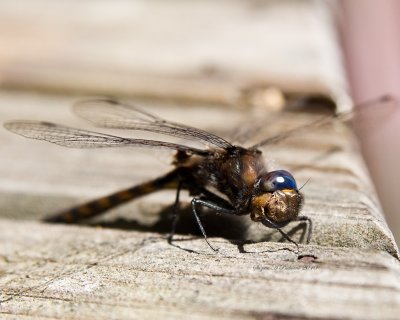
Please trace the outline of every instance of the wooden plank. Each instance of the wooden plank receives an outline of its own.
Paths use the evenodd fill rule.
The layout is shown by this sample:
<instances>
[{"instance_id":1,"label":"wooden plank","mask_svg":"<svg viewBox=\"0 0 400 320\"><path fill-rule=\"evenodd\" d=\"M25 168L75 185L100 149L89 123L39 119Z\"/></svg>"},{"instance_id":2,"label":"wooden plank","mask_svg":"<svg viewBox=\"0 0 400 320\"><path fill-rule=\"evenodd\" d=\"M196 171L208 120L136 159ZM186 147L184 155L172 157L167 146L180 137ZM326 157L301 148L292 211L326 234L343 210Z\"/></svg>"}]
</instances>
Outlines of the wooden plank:
<instances>
[{"instance_id":1,"label":"wooden plank","mask_svg":"<svg viewBox=\"0 0 400 320\"><path fill-rule=\"evenodd\" d=\"M385 252L375 250L313 246L302 246L303 252L319 257L298 259L292 252L284 250L288 245L276 243L261 243L241 246L222 239L212 239L221 250L218 254L211 253L203 240L181 237L175 244L181 248L168 245L163 236L153 233L130 232L73 226L49 226L35 222L9 221L2 219L0 226L0 241L10 245L0 247L1 289L0 315L25 316L30 319L38 317L96 319L135 319L140 318L163 319L193 319L304 319L397 319L400 310L399 262Z\"/></svg>"},{"instance_id":2,"label":"wooden plank","mask_svg":"<svg viewBox=\"0 0 400 320\"><path fill-rule=\"evenodd\" d=\"M324 246L352 247L381 250L397 256L397 247L382 215L368 177L357 154L351 146L351 133L339 124L311 131L299 137L293 137L282 144L265 148L265 156L270 169L284 168L292 171L300 185L311 179L304 189L305 203L303 213L314 220L315 230L312 243ZM77 150L63 148L46 143L27 140L2 130L0 134L2 161L0 168L0 211L3 216L26 218L38 218L87 199L107 194L154 177L168 171L169 153L161 153L163 161L140 150L119 149L109 150ZM140 105L177 121L197 126L201 123L207 123L207 129L221 134L229 139L233 129L252 125L257 128L258 136L265 137L289 128L309 123L318 115L286 112L283 116L271 116L273 121L263 128L258 126L268 123L268 119L260 119L256 112L253 117L242 110L230 110L214 107L205 114L205 106L193 106L184 108L159 102L135 102ZM74 101L72 97L26 95L22 97L16 94L3 92L4 99L0 102L0 110L3 119L29 118L60 122L66 125L87 127L84 122L69 114L69 105ZM125 219L138 222L144 229L153 227L162 232L169 232L169 224L165 221L162 229L158 229L159 211L173 203L174 196L172 192L163 192L142 199L118 209L100 221L110 227L120 227L122 223L111 223L117 219ZM243 226L237 234L224 231L218 225L218 218L212 218L209 229L211 235L250 239L256 241L281 239L278 233L250 223L247 216L238 223ZM189 227L183 226L183 233L198 232L191 222ZM294 238L299 240L303 233L296 232ZM294 227L289 225L285 230L289 231ZM254 136L253 143L261 137ZM203 113L207 121L201 119ZM166 215L161 221L168 220Z\"/></svg>"},{"instance_id":3,"label":"wooden plank","mask_svg":"<svg viewBox=\"0 0 400 320\"><path fill-rule=\"evenodd\" d=\"M162 192L136 201L82 226L49 225L36 221L50 213L152 178L168 170L170 155L125 149L103 150L74 150L24 139L0 129L0 318L162 319L254 319L343 319L397 319L400 309L399 253L381 211L370 181L352 141L353 135L340 123L290 138L282 144L263 149L269 169L283 168L292 171L300 186L312 178L303 189L306 201L302 212L313 219L315 231L310 245L300 245L301 255L295 255L292 244L284 243L275 231L251 223L247 217L229 219L209 213L202 217L211 241L220 249L218 254L212 253L198 234L189 209L183 208L175 246L168 245L165 238L170 229L170 207L174 198L174 192ZM35 0L35 6L5 1L0 4L0 45L4 50L0 57L0 79L2 87L37 89L41 92L0 91L0 119L41 119L86 128L87 124L70 113L70 105L78 97L43 93L51 91L143 96L151 99L144 101L133 99L134 103L169 119L212 131L230 139L245 133L247 145L284 130L313 121L321 113L291 112L268 114L259 108L222 108L228 104L265 105L265 90L274 85L290 95L319 93L346 100L344 79L333 31L330 10L320 1L176 1L165 4L161 1L115 1L105 4ZM293 224L284 229L296 240L302 240L304 230ZM167 103L166 98L172 97L192 103ZM108 130L123 135L133 134Z\"/></svg>"},{"instance_id":4,"label":"wooden plank","mask_svg":"<svg viewBox=\"0 0 400 320\"><path fill-rule=\"evenodd\" d=\"M28 1L25 6L11 0L0 3L0 45L3 49L0 58L0 80L3 86L66 92L171 98L233 105L257 103L258 92L272 86L292 94L325 94L339 101L341 107L347 102L346 82L336 41L332 10L326 3L309 0L301 1L187 1L181 0L166 3L158 0L115 1L103 3L97 1L71 2L42 0Z\"/></svg>"},{"instance_id":5,"label":"wooden plank","mask_svg":"<svg viewBox=\"0 0 400 320\"><path fill-rule=\"evenodd\" d=\"M168 245L165 239L170 227L168 206L173 202L174 193L160 193L125 206L94 222L100 228L49 225L25 220L38 218L86 199L102 195L153 177L167 170L169 166L151 158L149 154L131 150L74 150L21 138L4 130L0 130L0 216L0 278L1 296L0 313L6 317L101 318L185 318L189 314L196 319L306 318L330 319L334 318L395 319L400 309L399 278L398 252L378 205L369 180L352 145L350 131L338 124L290 139L280 146L271 146L264 150L270 169L279 167L292 170L300 185L312 179L303 189L306 201L303 212L314 220L315 230L311 245L301 245L301 252L305 257L299 260L291 244L275 242L283 240L274 231L250 223L248 218L228 220L212 214L202 217L210 239L221 251L214 255L201 238L178 235L177 247ZM258 128L258 135L265 137L280 130L311 122L317 115L295 112L266 117L255 110L253 114L238 109L208 108L204 105L179 106L160 102L136 101L135 103L171 119L217 132L228 138L239 130ZM87 128L87 124L73 116L69 108L75 97L1 91L0 118L5 120L18 118L47 120ZM185 210L182 217L179 233L185 234L197 231L189 210ZM285 229L297 240L301 239L302 230L290 225ZM243 244L246 238L257 242L252 245Z\"/></svg>"}]
</instances>

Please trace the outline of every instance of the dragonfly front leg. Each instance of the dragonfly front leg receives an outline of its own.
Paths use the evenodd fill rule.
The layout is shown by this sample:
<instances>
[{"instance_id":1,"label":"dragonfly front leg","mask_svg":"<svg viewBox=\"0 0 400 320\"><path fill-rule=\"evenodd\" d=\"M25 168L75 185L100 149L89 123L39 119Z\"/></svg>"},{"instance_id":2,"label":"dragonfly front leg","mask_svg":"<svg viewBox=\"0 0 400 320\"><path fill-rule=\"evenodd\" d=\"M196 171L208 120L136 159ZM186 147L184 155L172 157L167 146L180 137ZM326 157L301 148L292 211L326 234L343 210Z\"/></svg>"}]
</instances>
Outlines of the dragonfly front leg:
<instances>
[{"instance_id":1,"label":"dragonfly front leg","mask_svg":"<svg viewBox=\"0 0 400 320\"><path fill-rule=\"evenodd\" d=\"M198 199L194 198L193 200L192 198L191 205L192 211L197 223L204 238L209 247L215 252L219 251L213 247L209 242L204 228L202 224L196 209L197 206L200 205L207 207L214 210L219 213L233 214L237 214L235 210L226 208L215 203L204 199Z\"/></svg>"},{"instance_id":2,"label":"dragonfly front leg","mask_svg":"<svg viewBox=\"0 0 400 320\"><path fill-rule=\"evenodd\" d=\"M297 242L293 240L282 230L281 230L280 226L269 219L265 217L261 221L262 224L270 228L273 228L279 231L282 236L288 241L292 243L296 246L296 253L300 252L299 251L299 247Z\"/></svg>"},{"instance_id":3,"label":"dragonfly front leg","mask_svg":"<svg viewBox=\"0 0 400 320\"><path fill-rule=\"evenodd\" d=\"M313 226L312 219L306 216L298 216L296 220L297 221L304 221L308 222L308 233L306 243L309 244L312 236Z\"/></svg>"}]
</instances>

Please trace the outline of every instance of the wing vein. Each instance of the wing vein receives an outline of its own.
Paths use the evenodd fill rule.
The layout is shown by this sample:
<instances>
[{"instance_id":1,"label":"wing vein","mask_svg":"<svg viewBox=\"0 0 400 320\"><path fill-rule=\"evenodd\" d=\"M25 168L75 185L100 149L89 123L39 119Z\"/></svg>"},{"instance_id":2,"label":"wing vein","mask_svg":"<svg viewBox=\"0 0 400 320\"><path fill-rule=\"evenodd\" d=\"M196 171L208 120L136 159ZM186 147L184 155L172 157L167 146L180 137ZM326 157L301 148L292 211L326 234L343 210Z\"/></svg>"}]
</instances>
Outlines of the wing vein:
<instances>
[{"instance_id":1,"label":"wing vein","mask_svg":"<svg viewBox=\"0 0 400 320\"><path fill-rule=\"evenodd\" d=\"M189 140L194 140L206 145L221 148L229 148L233 146L224 139L211 133L192 127L168 121L149 113L134 106L110 99L91 99L89 100L82 100L74 105L74 111L81 117L101 127L110 128L125 129L147 131L181 138Z\"/></svg>"},{"instance_id":2,"label":"wing vein","mask_svg":"<svg viewBox=\"0 0 400 320\"><path fill-rule=\"evenodd\" d=\"M48 122L34 121L11 121L5 123L4 127L12 132L31 139L42 140L59 145L72 148L93 148L116 147L126 146L145 147L150 147L165 148L174 150L178 150L201 155L206 155L211 151L194 148L187 146L163 141L120 137L96 132L73 128Z\"/></svg>"}]
</instances>

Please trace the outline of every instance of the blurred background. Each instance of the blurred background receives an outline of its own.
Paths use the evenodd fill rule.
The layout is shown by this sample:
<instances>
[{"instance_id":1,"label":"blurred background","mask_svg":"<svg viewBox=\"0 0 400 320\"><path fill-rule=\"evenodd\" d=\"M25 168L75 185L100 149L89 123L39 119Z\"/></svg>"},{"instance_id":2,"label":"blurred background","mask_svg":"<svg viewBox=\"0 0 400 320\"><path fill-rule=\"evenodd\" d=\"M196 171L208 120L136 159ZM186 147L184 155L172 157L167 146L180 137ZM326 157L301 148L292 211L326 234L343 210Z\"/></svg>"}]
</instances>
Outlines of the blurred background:
<instances>
[{"instance_id":1,"label":"blurred background","mask_svg":"<svg viewBox=\"0 0 400 320\"><path fill-rule=\"evenodd\" d=\"M110 1L92 0L84 1L24 0L17 1L3 0L0 4L0 114L4 118L14 114L41 114L39 106L55 113L56 98L41 100L42 95L72 97L59 104L69 104L76 96L101 95L180 102L184 104L199 103L224 106L248 111L279 110L288 102L306 96L326 97L336 103L338 112L349 111L353 100L357 103L388 93L399 96L400 72L400 46L398 34L400 29L400 4L394 0L372 1L353 0L349 1L274 0L222 1L200 0L150 1ZM397 213L397 187L400 176L398 168L400 118L398 113L386 119L384 124L371 134L361 136L362 148L389 224L398 242L400 238L400 219ZM211 117L198 115L192 124L200 126ZM3 179L1 189L9 189L8 179ZM32 109L15 109L22 105L32 104ZM5 168L3 177L10 173Z\"/></svg>"},{"instance_id":2,"label":"blurred background","mask_svg":"<svg viewBox=\"0 0 400 320\"><path fill-rule=\"evenodd\" d=\"M341 1L341 8L339 18L339 28L342 41L346 68L352 96L355 104L360 103L387 93L392 95L396 99L400 99L400 2L393 0L374 1L370 0ZM394 234L398 245L400 240L400 215L398 207L400 172L399 166L400 154L400 112L395 112L391 117L387 118L380 130L375 130L374 134L359 136L363 152L389 224Z\"/></svg>"}]
</instances>

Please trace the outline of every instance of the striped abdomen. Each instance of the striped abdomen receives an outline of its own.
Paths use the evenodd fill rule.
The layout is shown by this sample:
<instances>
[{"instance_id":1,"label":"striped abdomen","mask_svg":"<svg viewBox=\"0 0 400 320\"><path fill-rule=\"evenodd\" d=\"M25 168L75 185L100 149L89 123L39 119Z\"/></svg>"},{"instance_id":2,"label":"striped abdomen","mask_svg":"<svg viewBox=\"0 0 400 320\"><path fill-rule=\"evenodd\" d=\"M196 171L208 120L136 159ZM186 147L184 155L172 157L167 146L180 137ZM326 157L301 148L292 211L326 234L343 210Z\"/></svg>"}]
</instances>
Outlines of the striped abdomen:
<instances>
[{"instance_id":1,"label":"striped abdomen","mask_svg":"<svg viewBox=\"0 0 400 320\"><path fill-rule=\"evenodd\" d=\"M176 187L177 185L177 170L174 170L166 175L130 188L125 189L110 195L97 199L61 212L45 219L46 222L51 222L72 223L97 216L105 212L110 209L120 205L129 201L162 189Z\"/></svg>"}]
</instances>

